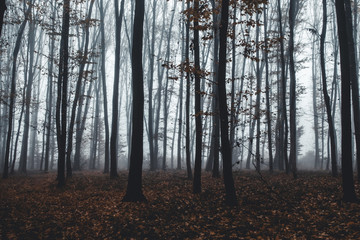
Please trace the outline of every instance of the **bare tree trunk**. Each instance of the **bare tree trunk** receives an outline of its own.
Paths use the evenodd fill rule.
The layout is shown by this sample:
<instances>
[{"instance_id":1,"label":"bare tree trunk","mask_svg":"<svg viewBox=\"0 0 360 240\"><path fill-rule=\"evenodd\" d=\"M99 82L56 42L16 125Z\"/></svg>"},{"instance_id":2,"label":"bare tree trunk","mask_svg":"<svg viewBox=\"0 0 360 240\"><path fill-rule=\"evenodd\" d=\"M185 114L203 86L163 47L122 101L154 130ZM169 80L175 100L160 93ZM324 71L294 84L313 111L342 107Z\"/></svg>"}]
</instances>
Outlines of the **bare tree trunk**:
<instances>
[{"instance_id":1,"label":"bare tree trunk","mask_svg":"<svg viewBox=\"0 0 360 240\"><path fill-rule=\"evenodd\" d=\"M321 65L322 81L322 85L327 115L327 118L329 126L329 135L331 143L331 156L332 170L332 174L334 177L337 176L337 153L335 139L335 131L332 114L331 113L331 107L330 98L327 89L325 61L325 42L327 27L327 5L326 0L323 0L323 25L322 32L320 36L320 57Z\"/></svg>"},{"instance_id":2,"label":"bare tree trunk","mask_svg":"<svg viewBox=\"0 0 360 240\"><path fill-rule=\"evenodd\" d=\"M289 45L290 65L289 63L290 71L290 107L289 105L290 111L290 158L289 160L290 164L290 168L293 174L294 178L297 178L297 165L296 167L297 159L297 139L296 116L296 74L295 70L294 49L294 32L295 28L296 10L298 4L297 0L290 0L289 19L290 37L289 41Z\"/></svg>"},{"instance_id":3,"label":"bare tree trunk","mask_svg":"<svg viewBox=\"0 0 360 240\"><path fill-rule=\"evenodd\" d=\"M64 0L63 9L63 19L61 35L60 58L59 65L58 84L58 91L56 107L56 130L57 134L58 154L58 173L57 177L58 183L58 187L63 187L65 184L65 171L66 149L67 116L68 86L68 70L69 48L69 38L70 16L70 0Z\"/></svg>"},{"instance_id":4,"label":"bare tree trunk","mask_svg":"<svg viewBox=\"0 0 360 240\"><path fill-rule=\"evenodd\" d=\"M22 144L20 157L19 164L19 172L26 173L27 168L28 156L29 130L30 132L30 108L32 96L32 88L34 80L34 62L35 40L35 24L32 20L29 25L29 64L28 69L29 67L27 86L26 85L25 102L24 100L25 107L24 130Z\"/></svg>"},{"instance_id":5,"label":"bare tree trunk","mask_svg":"<svg viewBox=\"0 0 360 240\"><path fill-rule=\"evenodd\" d=\"M111 137L110 142L110 178L118 178L117 169L117 139L118 131L119 99L119 95L120 59L121 34L122 21L124 9L124 0L121 1L120 12L119 11L118 0L114 0L115 6L116 30L116 37L115 60L115 72L114 81L113 96L112 119Z\"/></svg>"},{"instance_id":6,"label":"bare tree trunk","mask_svg":"<svg viewBox=\"0 0 360 240\"><path fill-rule=\"evenodd\" d=\"M201 166L202 158L201 160L202 144L202 123L201 100L201 95L200 90L201 92L200 84L201 80L200 71L201 71L200 67L199 38L199 28L198 30L199 22L199 16L194 15L194 42L193 40L194 47L194 59L195 65L194 69L195 73L194 72L195 78L195 111L196 133L196 146L195 161L194 174L193 189L193 193L201 193ZM194 0L194 10L196 14L199 14L199 0Z\"/></svg>"},{"instance_id":7,"label":"bare tree trunk","mask_svg":"<svg viewBox=\"0 0 360 240\"><path fill-rule=\"evenodd\" d=\"M353 175L352 156L351 137L352 139L351 124L351 88L350 90L351 82L351 71L353 70L350 66L349 40L347 30L349 29L347 25L345 9L344 0L336 0L335 3L338 29L338 33L340 48L341 70L341 117L342 139L342 177L343 197L343 201L348 202L358 202L355 191Z\"/></svg>"},{"instance_id":8,"label":"bare tree trunk","mask_svg":"<svg viewBox=\"0 0 360 240\"><path fill-rule=\"evenodd\" d=\"M268 141L269 161L269 170L271 174L273 171L273 162L272 141L272 125L271 121L272 121L271 117L270 96L270 92L269 75L269 71L268 50L268 43L267 38L268 40L267 31L267 10L265 4L264 5L264 13L263 11L264 17L264 31L265 47L264 56L266 73L265 74L266 94L266 110L267 108L266 114L267 120L267 124L268 132L267 130Z\"/></svg>"},{"instance_id":9,"label":"bare tree trunk","mask_svg":"<svg viewBox=\"0 0 360 240\"><path fill-rule=\"evenodd\" d=\"M189 64L190 63L189 56L189 52L190 38L189 34L190 30L190 16L187 17L186 28L186 40L185 55L185 59L186 81L186 145L186 158L187 176L189 180L192 180L193 176L192 177L191 163L190 142L190 73L188 68L190 67ZM190 10L190 1L188 1L187 4L187 9Z\"/></svg>"},{"instance_id":10,"label":"bare tree trunk","mask_svg":"<svg viewBox=\"0 0 360 240\"><path fill-rule=\"evenodd\" d=\"M223 173L225 189L226 194L225 199L227 205L234 206L238 204L236 194L232 172L232 163L231 148L229 139L228 128L228 114L226 96L226 50L228 22L229 0L223 0L222 4L221 13L220 43L219 56L219 75L218 79L219 87L219 106L220 110L221 130L221 142L222 146L223 166Z\"/></svg>"},{"instance_id":11,"label":"bare tree trunk","mask_svg":"<svg viewBox=\"0 0 360 240\"><path fill-rule=\"evenodd\" d=\"M107 95L106 74L106 65L105 61L106 55L105 32L105 22L104 24L105 17L105 13L106 11L103 6L103 0L100 0L100 6L99 8L102 21L100 21L101 41L101 71L102 89L104 109L105 137L105 147L104 145L105 156L104 173L109 173L110 152L110 135L109 130L108 109Z\"/></svg>"},{"instance_id":12,"label":"bare tree trunk","mask_svg":"<svg viewBox=\"0 0 360 240\"><path fill-rule=\"evenodd\" d=\"M11 140L12 139L13 123L14 107L16 95L16 79L17 63L17 59L21 44L21 41L28 18L32 8L32 5L30 5L25 13L25 18L20 27L18 33L17 37L13 54L13 61L11 83L10 95L9 112L9 116L7 134L6 142L5 157L3 173L3 177L4 179L8 178L8 171L10 158Z\"/></svg>"},{"instance_id":13,"label":"bare tree trunk","mask_svg":"<svg viewBox=\"0 0 360 240\"><path fill-rule=\"evenodd\" d=\"M143 130L144 108L144 96L143 73L142 60L143 38L144 3L144 0L136 0L134 23L133 41L132 50L132 63L133 85L132 89L133 93L133 113L132 120L133 124L132 133L132 146L137 146L132 148L131 147L130 165L127 189L126 194L122 200L126 202L131 202L146 201L146 199L142 192L142 175L143 153Z\"/></svg>"}]
</instances>

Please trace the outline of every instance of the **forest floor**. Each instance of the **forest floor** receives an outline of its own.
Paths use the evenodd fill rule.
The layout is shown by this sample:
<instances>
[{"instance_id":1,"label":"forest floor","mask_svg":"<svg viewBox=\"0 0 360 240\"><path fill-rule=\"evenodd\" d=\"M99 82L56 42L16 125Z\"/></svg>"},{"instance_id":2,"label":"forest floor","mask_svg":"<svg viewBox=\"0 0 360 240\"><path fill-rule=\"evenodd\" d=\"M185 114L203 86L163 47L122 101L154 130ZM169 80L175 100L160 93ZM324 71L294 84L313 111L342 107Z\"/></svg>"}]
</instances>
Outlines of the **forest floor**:
<instances>
[{"instance_id":1,"label":"forest floor","mask_svg":"<svg viewBox=\"0 0 360 240\"><path fill-rule=\"evenodd\" d=\"M144 203L125 203L121 201L126 189L127 172L120 172L118 179L110 180L108 176L98 172L77 172L67 183L66 187L60 190L56 186L56 173L41 173L24 176L13 176L6 180L0 180L0 239L296 239L360 239L360 205L341 202L341 179L331 177L328 173L314 172L301 172L295 181L290 175L279 173L272 174L263 173L263 179L255 172L233 172L239 201L238 207L229 207L224 204L224 188L222 179L213 179L209 173L202 173L202 194L192 195L192 181L187 180L184 171L149 172L145 171L143 175L143 189L148 202ZM357 195L360 196L359 185L356 185Z\"/></svg>"}]
</instances>

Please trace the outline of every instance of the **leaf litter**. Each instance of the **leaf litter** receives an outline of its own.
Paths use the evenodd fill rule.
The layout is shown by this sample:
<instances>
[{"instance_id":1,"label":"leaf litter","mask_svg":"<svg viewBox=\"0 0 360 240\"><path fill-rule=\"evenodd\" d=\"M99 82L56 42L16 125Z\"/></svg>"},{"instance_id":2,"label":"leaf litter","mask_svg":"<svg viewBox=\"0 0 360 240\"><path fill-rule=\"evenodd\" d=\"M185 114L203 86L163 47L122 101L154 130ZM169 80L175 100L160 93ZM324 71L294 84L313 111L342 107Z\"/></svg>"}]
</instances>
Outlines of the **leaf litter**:
<instances>
[{"instance_id":1,"label":"leaf litter","mask_svg":"<svg viewBox=\"0 0 360 240\"><path fill-rule=\"evenodd\" d=\"M222 178L212 178L210 173L202 173L202 194L192 194L192 181L187 180L185 171L159 171L143 173L143 191L148 201L144 203L125 203L121 201L125 193L127 181L127 172L119 172L119 178L112 180L106 175L96 172L85 171L77 173L67 181L66 187L60 190L56 186L56 173L41 173L24 176L14 176L6 180L0 180L0 236L4 239L360 239L360 205L343 203L341 199L341 179L332 177L323 172L300 172L297 180L283 173L263 173L262 180L256 172L245 171L233 172L239 203L237 207L229 207L224 204L224 187ZM359 197L359 185L355 186Z\"/></svg>"}]
</instances>

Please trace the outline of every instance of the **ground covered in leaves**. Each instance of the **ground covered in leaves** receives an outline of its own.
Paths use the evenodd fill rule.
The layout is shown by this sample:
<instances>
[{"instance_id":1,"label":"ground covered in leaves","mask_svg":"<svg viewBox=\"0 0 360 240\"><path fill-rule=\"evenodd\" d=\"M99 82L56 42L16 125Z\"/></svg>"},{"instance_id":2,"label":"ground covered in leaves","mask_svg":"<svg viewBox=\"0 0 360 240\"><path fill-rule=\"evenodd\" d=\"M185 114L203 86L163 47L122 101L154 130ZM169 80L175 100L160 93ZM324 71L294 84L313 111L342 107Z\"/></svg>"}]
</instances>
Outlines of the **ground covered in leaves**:
<instances>
[{"instance_id":1,"label":"ground covered in leaves","mask_svg":"<svg viewBox=\"0 0 360 240\"><path fill-rule=\"evenodd\" d=\"M234 175L239 201L238 207L229 207L224 204L224 189L222 179L213 179L208 173L203 173L202 182L203 193L196 195L192 194L192 182L186 179L185 172L144 172L143 178L144 194L148 198L148 203L123 203L121 200L125 193L127 176L127 172L121 172L118 179L110 180L108 176L101 173L93 172L75 173L72 179L68 180L67 185L64 189L57 189L55 179L56 173L41 173L24 176L13 176L9 179L0 181L0 236L4 239L177 239L337 239L360 239L360 204L341 203L341 179L332 177L324 173L300 173L299 178L295 180L290 176L280 173L271 175L264 173L263 180L256 172L235 172ZM359 185L355 185L359 197Z\"/></svg>"}]
</instances>

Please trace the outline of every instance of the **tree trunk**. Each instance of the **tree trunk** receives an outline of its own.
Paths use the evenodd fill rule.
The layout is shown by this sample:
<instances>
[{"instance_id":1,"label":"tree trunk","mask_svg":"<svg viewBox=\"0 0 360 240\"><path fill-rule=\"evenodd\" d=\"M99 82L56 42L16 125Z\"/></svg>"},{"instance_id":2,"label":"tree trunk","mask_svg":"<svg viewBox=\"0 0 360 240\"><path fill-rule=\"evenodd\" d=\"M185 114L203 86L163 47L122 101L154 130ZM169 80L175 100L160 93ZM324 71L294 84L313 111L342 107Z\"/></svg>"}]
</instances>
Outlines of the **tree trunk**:
<instances>
[{"instance_id":1,"label":"tree trunk","mask_svg":"<svg viewBox=\"0 0 360 240\"><path fill-rule=\"evenodd\" d=\"M30 107L32 96L32 89L34 78L34 62L35 40L35 30L36 30L34 22L30 22L29 27L29 56L30 56L28 69L29 67L28 79L26 89L24 105L25 104L24 130L21 151L19 165L19 172L26 173L27 168L28 156L29 130L30 132Z\"/></svg>"},{"instance_id":2,"label":"tree trunk","mask_svg":"<svg viewBox=\"0 0 360 240\"><path fill-rule=\"evenodd\" d=\"M332 170L332 174L334 177L337 176L337 153L335 139L335 131L332 114L331 113L331 106L330 99L327 88L326 76L325 57L325 43L327 27L327 5L326 0L323 0L323 25L322 32L320 36L320 59L321 65L322 81L322 85L325 104L326 108L328 124L329 124L329 135L331 143L331 156Z\"/></svg>"},{"instance_id":3,"label":"tree trunk","mask_svg":"<svg viewBox=\"0 0 360 240\"><path fill-rule=\"evenodd\" d=\"M347 32L349 55L350 78L351 82L352 98L351 97L353 109L353 119L355 131L355 137L356 145L355 143L356 153L356 161L358 177L358 181L360 182L360 175L359 177L360 171L360 108L359 91L358 74L357 67L356 50L355 46L352 19L352 13L350 0L345 0L345 13Z\"/></svg>"},{"instance_id":4,"label":"tree trunk","mask_svg":"<svg viewBox=\"0 0 360 240\"><path fill-rule=\"evenodd\" d=\"M272 141L272 125L271 120L272 122L271 115L270 98L270 94L269 73L269 66L268 55L267 24L267 11L265 3L264 6L264 30L265 48L264 55L265 65L265 69L266 73L265 74L266 94L266 112L267 124L268 132L267 130L268 141L269 161L269 170L271 174L273 171L273 162Z\"/></svg>"},{"instance_id":5,"label":"tree trunk","mask_svg":"<svg viewBox=\"0 0 360 240\"><path fill-rule=\"evenodd\" d=\"M185 138L186 144L185 142L186 148L186 158L187 176L189 180L192 180L193 176L192 177L191 163L190 142L190 79L189 62L190 64L189 56L189 52L190 38L189 34L190 30L190 16L187 17L186 26L186 39L185 56L185 60L186 82L186 133L186 140ZM187 9L190 10L190 1L188 1L187 4Z\"/></svg>"},{"instance_id":6,"label":"tree trunk","mask_svg":"<svg viewBox=\"0 0 360 240\"><path fill-rule=\"evenodd\" d=\"M297 159L297 142L296 113L296 74L295 70L294 49L294 38L295 22L296 16L297 0L290 0L289 19L290 36L289 41L289 48L290 62L289 66L290 70L290 124L290 158L289 160L290 164L290 168L293 174L294 178L297 178L297 165L296 167Z\"/></svg>"},{"instance_id":7,"label":"tree trunk","mask_svg":"<svg viewBox=\"0 0 360 240\"><path fill-rule=\"evenodd\" d=\"M357 198L355 192L353 175L351 137L352 139L351 124L351 88L350 90L351 82L351 71L354 69L351 69L350 64L349 41L347 31L348 31L345 11L344 0L336 0L335 2L337 19L339 43L340 47L341 75L341 110L342 146L342 177L343 197L343 201L348 202L357 202Z\"/></svg>"},{"instance_id":8,"label":"tree trunk","mask_svg":"<svg viewBox=\"0 0 360 240\"><path fill-rule=\"evenodd\" d=\"M18 33L13 54L13 60L11 83L10 95L9 112L9 116L7 134L6 142L5 157L3 173L3 177L4 179L8 178L8 171L10 158L11 140L12 139L13 123L14 107L16 95L16 79L17 63L17 59L21 44L22 35L23 35L26 24L28 20L28 17L31 11L31 6L30 4L25 14L25 18L20 27Z\"/></svg>"},{"instance_id":9,"label":"tree trunk","mask_svg":"<svg viewBox=\"0 0 360 240\"><path fill-rule=\"evenodd\" d=\"M142 192L142 175L143 153L143 129L144 107L144 97L143 74L142 60L143 38L144 3L144 0L136 0L134 23L133 41L132 48L132 63L133 85L132 89L133 95L133 113L132 120L133 124L132 133L132 146L137 146L131 148L130 165L127 189L126 194L122 200L126 202L131 202L146 201L146 199Z\"/></svg>"},{"instance_id":10,"label":"tree trunk","mask_svg":"<svg viewBox=\"0 0 360 240\"><path fill-rule=\"evenodd\" d=\"M61 35L60 56L59 66L58 83L58 91L56 107L56 130L57 134L58 154L58 174L57 172L58 187L63 187L65 184L65 171L66 149L67 116L68 86L68 70L69 48L69 38L70 16L70 0L64 0L63 9L63 19Z\"/></svg>"},{"instance_id":11,"label":"tree trunk","mask_svg":"<svg viewBox=\"0 0 360 240\"><path fill-rule=\"evenodd\" d=\"M106 74L106 62L105 64L106 56L105 31L105 26L104 22L105 16L105 11L103 5L103 0L101 0L100 3L100 14L102 21L100 21L101 41L101 69L102 89L104 110L105 136L105 144L104 148L105 154L104 173L109 173L110 152L110 138L109 129L108 110L107 95Z\"/></svg>"},{"instance_id":12,"label":"tree trunk","mask_svg":"<svg viewBox=\"0 0 360 240\"><path fill-rule=\"evenodd\" d=\"M194 69L195 73L194 72L195 78L195 108L196 142L195 164L194 171L193 193L201 193L201 166L202 158L201 160L202 144L202 122L201 101L200 84L201 80L200 71L201 71L200 67L199 40L199 28L198 30L199 22L199 16L196 16L199 12L199 0L194 0L194 10L196 15L194 16L194 59L195 65Z\"/></svg>"},{"instance_id":13,"label":"tree trunk","mask_svg":"<svg viewBox=\"0 0 360 240\"><path fill-rule=\"evenodd\" d=\"M119 102L119 98L120 64L120 57L121 37L121 33L122 21L124 9L124 0L121 1L120 12L119 11L118 0L114 0L115 6L116 30L116 36L115 59L115 72L114 81L113 96L112 119L112 123L110 143L110 178L118 178L117 169L117 144L118 128Z\"/></svg>"},{"instance_id":14,"label":"tree trunk","mask_svg":"<svg viewBox=\"0 0 360 240\"><path fill-rule=\"evenodd\" d=\"M236 194L232 172L232 163L231 148L229 139L228 128L228 114L226 96L226 50L228 22L229 0L223 0L222 4L221 13L220 43L219 56L219 75L218 79L219 87L219 107L220 111L221 131L222 157L223 155L223 173L225 189L226 194L225 199L227 205L233 206L238 204Z\"/></svg>"},{"instance_id":15,"label":"tree trunk","mask_svg":"<svg viewBox=\"0 0 360 240\"><path fill-rule=\"evenodd\" d=\"M279 27L280 49L281 72L280 85L280 91L281 97L279 106L280 110L279 114L280 114L279 132L278 134L279 138L279 142L277 150L277 156L279 159L280 167L278 168L282 169L283 164L280 163L285 162L286 167L286 171L288 171L287 162L287 140L286 138L287 134L285 134L286 130L287 121L286 100L286 80L285 71L284 40L284 36L282 22L281 5L281 1L277 0L278 13L279 17Z\"/></svg>"}]
</instances>

